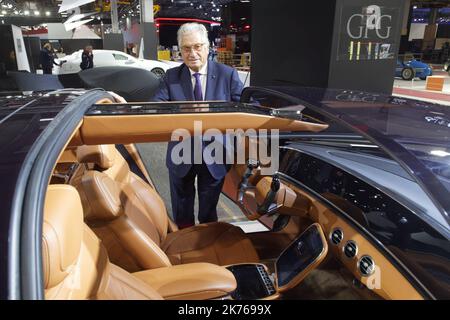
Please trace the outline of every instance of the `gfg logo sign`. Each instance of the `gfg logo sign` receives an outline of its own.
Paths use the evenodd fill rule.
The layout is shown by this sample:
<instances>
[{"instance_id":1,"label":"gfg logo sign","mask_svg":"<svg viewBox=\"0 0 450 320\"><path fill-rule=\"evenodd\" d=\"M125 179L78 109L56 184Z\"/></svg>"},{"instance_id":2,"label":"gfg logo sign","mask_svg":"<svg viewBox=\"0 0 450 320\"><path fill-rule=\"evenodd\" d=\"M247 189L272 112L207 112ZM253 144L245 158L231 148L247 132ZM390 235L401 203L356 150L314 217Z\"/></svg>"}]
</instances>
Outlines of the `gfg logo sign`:
<instances>
[{"instance_id":1,"label":"gfg logo sign","mask_svg":"<svg viewBox=\"0 0 450 320\"><path fill-rule=\"evenodd\" d=\"M376 5L371 5L363 9L366 11L362 14L355 14L351 15L347 22L346 30L350 38L357 39L367 39L374 36L370 33L375 33L378 38L382 39L386 39L390 37L392 27L390 25L393 16L385 14L382 16L380 7Z\"/></svg>"}]
</instances>

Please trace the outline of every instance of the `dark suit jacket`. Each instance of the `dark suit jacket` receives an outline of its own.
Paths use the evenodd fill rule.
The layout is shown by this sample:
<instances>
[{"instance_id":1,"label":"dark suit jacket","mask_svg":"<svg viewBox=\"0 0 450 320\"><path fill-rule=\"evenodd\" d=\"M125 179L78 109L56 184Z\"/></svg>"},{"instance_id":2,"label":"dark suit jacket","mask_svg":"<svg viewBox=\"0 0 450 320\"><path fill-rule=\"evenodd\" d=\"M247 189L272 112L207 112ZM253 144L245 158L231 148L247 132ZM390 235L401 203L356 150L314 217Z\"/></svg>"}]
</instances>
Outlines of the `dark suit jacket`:
<instances>
[{"instance_id":1,"label":"dark suit jacket","mask_svg":"<svg viewBox=\"0 0 450 320\"><path fill-rule=\"evenodd\" d=\"M89 54L85 52L83 52L82 55L82 62L80 63L80 67L82 70L89 69L94 67L93 58L93 54Z\"/></svg>"},{"instance_id":2,"label":"dark suit jacket","mask_svg":"<svg viewBox=\"0 0 450 320\"><path fill-rule=\"evenodd\" d=\"M237 71L231 67L212 61L208 61L207 80L205 100L216 100L233 101L238 102L243 88L243 85L239 78ZM194 97L190 71L186 64L168 70L160 85L159 89L155 95L152 101L193 101ZM184 177L191 167L191 164L183 164L177 165L172 162L170 157L172 149L179 142L169 142L166 158L166 164L170 171L177 176ZM225 164L210 164L208 168L212 176L217 179L223 178L226 174L227 170Z\"/></svg>"},{"instance_id":3,"label":"dark suit jacket","mask_svg":"<svg viewBox=\"0 0 450 320\"><path fill-rule=\"evenodd\" d=\"M43 69L49 69L53 68L53 65L58 65L54 60L53 53L45 48L43 48L40 52L40 63Z\"/></svg>"}]
</instances>

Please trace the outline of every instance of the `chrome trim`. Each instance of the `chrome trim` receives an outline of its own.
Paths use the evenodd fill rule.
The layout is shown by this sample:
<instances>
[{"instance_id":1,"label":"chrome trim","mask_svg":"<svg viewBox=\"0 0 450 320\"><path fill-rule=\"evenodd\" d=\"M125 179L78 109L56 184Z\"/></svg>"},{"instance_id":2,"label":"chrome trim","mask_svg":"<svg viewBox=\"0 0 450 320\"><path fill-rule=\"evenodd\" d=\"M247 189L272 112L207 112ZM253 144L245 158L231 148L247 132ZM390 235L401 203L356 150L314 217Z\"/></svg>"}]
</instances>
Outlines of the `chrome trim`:
<instances>
[{"instance_id":1,"label":"chrome trim","mask_svg":"<svg viewBox=\"0 0 450 320\"><path fill-rule=\"evenodd\" d=\"M357 244L354 240L348 240L342 248L342 251L345 258L350 259L356 258L359 250L359 248ZM353 257L348 257L345 253L345 248L348 247L346 246L350 244L353 243L355 247L355 253Z\"/></svg>"},{"instance_id":2,"label":"chrome trim","mask_svg":"<svg viewBox=\"0 0 450 320\"><path fill-rule=\"evenodd\" d=\"M276 283L274 283L275 288L277 293L278 292L282 290L288 286L289 282L286 284L280 287L278 281L278 273L277 266L278 258L282 256L283 254L289 247L292 243L297 241L303 234L311 228L318 228L319 230L320 237L322 241L323 246L321 251L314 260L315 261L310 262L300 273L302 272L312 265L316 263L317 260L321 258L324 253L328 254L328 244L327 244L325 235L323 231L323 229L319 223L315 222L310 225L297 237L284 249L275 262L274 266L276 278Z\"/></svg>"},{"instance_id":3,"label":"chrome trim","mask_svg":"<svg viewBox=\"0 0 450 320\"><path fill-rule=\"evenodd\" d=\"M359 272L361 276L366 277L370 276L371 275L375 272L375 262L373 258L371 256L367 255L364 255L358 260L357 265L358 272ZM369 274L363 274L360 269L360 264L363 258L369 258L373 263L373 267L370 272Z\"/></svg>"},{"instance_id":4,"label":"chrome trim","mask_svg":"<svg viewBox=\"0 0 450 320\"><path fill-rule=\"evenodd\" d=\"M332 245L338 246L344 239L344 233L342 229L338 227L335 228L331 231L329 235L329 239ZM333 242L333 238L332 236L334 232L337 232L335 231L340 231L342 233L342 237L338 243L337 244Z\"/></svg>"}]
</instances>

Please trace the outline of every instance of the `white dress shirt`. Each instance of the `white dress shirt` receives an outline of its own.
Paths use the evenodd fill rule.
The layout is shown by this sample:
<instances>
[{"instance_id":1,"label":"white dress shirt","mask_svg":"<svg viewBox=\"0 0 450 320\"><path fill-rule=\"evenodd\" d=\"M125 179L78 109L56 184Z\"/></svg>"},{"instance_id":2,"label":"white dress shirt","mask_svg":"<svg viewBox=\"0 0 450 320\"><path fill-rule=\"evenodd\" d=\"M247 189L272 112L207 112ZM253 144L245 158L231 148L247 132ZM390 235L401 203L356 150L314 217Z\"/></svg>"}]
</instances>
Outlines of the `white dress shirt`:
<instances>
[{"instance_id":1,"label":"white dress shirt","mask_svg":"<svg viewBox=\"0 0 450 320\"><path fill-rule=\"evenodd\" d=\"M199 70L201 84L202 94L203 100L205 100L206 89L207 81L207 67L208 63L204 63L206 64ZM195 72L193 70L189 69L189 70L191 74L192 87L193 89L194 90L196 82L194 75Z\"/></svg>"}]
</instances>

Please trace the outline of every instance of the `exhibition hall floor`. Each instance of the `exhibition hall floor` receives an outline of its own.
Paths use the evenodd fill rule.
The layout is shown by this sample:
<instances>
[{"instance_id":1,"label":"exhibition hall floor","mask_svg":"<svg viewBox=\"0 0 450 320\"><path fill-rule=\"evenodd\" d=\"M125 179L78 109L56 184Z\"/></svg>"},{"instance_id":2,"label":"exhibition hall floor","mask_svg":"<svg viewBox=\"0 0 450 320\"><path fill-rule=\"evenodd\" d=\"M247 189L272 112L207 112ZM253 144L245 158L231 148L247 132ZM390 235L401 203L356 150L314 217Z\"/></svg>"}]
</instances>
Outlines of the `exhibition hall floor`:
<instances>
[{"instance_id":1,"label":"exhibition hall floor","mask_svg":"<svg viewBox=\"0 0 450 320\"><path fill-rule=\"evenodd\" d=\"M440 76L444 76L444 86L442 91L438 91L426 90L426 80L421 80L417 78L411 81L407 81L397 78L394 80L393 95L397 96L410 98L448 105L450 105L450 77L448 73L442 70L433 70L433 75Z\"/></svg>"}]
</instances>

